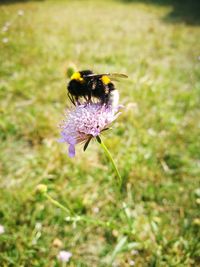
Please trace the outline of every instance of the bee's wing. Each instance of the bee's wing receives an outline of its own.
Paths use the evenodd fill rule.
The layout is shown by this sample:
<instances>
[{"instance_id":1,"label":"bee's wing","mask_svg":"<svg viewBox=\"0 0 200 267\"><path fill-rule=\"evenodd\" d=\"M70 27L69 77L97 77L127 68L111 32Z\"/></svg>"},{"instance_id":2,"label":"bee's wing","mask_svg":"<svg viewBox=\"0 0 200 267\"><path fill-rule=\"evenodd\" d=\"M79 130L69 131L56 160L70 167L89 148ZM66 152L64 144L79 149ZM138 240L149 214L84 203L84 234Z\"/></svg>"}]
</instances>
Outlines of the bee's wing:
<instances>
[{"instance_id":1,"label":"bee's wing","mask_svg":"<svg viewBox=\"0 0 200 267\"><path fill-rule=\"evenodd\" d=\"M106 75L116 78L127 78L129 77L125 74L121 73L110 73Z\"/></svg>"},{"instance_id":2,"label":"bee's wing","mask_svg":"<svg viewBox=\"0 0 200 267\"><path fill-rule=\"evenodd\" d=\"M111 80L115 82L119 82L121 80L117 77L111 77Z\"/></svg>"},{"instance_id":3,"label":"bee's wing","mask_svg":"<svg viewBox=\"0 0 200 267\"><path fill-rule=\"evenodd\" d=\"M129 77L125 74L119 73L106 73L102 74L89 74L84 77L99 78L103 76L110 76L112 78L127 78Z\"/></svg>"}]
</instances>

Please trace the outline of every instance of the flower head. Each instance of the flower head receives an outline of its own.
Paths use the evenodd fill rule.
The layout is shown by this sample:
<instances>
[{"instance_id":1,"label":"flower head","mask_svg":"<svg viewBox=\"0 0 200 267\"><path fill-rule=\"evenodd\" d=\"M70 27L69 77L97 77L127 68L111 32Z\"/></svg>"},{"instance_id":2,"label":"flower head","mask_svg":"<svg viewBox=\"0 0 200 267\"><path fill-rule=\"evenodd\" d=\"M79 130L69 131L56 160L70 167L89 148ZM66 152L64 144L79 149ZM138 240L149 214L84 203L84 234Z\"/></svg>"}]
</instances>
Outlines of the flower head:
<instances>
[{"instance_id":1,"label":"flower head","mask_svg":"<svg viewBox=\"0 0 200 267\"><path fill-rule=\"evenodd\" d=\"M114 120L118 117L119 113L118 114L119 107L113 107L110 105L103 105L100 103L87 103L85 104L81 104L76 106L70 110L68 109L66 114L66 118L60 126L62 130L61 132L61 136L60 142L65 142L70 145L68 150L70 158L75 156L75 145L82 142L86 142L90 141L93 137L97 137L103 130L107 129Z\"/></svg>"},{"instance_id":2,"label":"flower head","mask_svg":"<svg viewBox=\"0 0 200 267\"><path fill-rule=\"evenodd\" d=\"M60 251L57 257L59 261L60 260L62 262L68 262L72 256L72 253L67 251L61 250L63 251Z\"/></svg>"},{"instance_id":3,"label":"flower head","mask_svg":"<svg viewBox=\"0 0 200 267\"><path fill-rule=\"evenodd\" d=\"M44 184L38 184L36 188L36 192L38 192L42 194L47 193L47 186Z\"/></svg>"}]
</instances>

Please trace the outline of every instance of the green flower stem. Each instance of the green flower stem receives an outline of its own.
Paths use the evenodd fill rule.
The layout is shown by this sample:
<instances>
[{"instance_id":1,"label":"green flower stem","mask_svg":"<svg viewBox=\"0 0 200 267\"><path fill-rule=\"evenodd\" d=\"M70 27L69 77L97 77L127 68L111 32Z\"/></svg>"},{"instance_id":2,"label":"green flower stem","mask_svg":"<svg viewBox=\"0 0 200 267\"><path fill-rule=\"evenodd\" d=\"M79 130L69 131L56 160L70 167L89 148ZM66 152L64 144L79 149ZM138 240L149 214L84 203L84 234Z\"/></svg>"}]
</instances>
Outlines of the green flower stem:
<instances>
[{"instance_id":1,"label":"green flower stem","mask_svg":"<svg viewBox=\"0 0 200 267\"><path fill-rule=\"evenodd\" d=\"M64 211L69 214L73 214L73 211L68 207L66 207L61 204L57 201L52 198L48 193L45 193L44 195L50 202Z\"/></svg>"},{"instance_id":2,"label":"green flower stem","mask_svg":"<svg viewBox=\"0 0 200 267\"><path fill-rule=\"evenodd\" d=\"M114 223L110 221L106 222L100 220L94 219L84 215L78 215L74 214L74 212L68 207L66 207L61 204L50 196L48 193L44 193L44 196L53 204L61 209L68 214L68 218L67 216L68 221L71 221L76 222L81 221L85 222L89 224L97 225L105 228L116 229L117 227Z\"/></svg>"},{"instance_id":3,"label":"green flower stem","mask_svg":"<svg viewBox=\"0 0 200 267\"><path fill-rule=\"evenodd\" d=\"M100 144L104 151L107 156L111 162L114 169L116 173L117 178L118 177L120 187L121 189L122 183L122 178L115 163L111 154L103 142L98 135L96 138L99 144Z\"/></svg>"},{"instance_id":4,"label":"green flower stem","mask_svg":"<svg viewBox=\"0 0 200 267\"><path fill-rule=\"evenodd\" d=\"M114 223L109 221L107 222L102 221L97 219L94 219L90 217L82 215L83 216L75 215L77 216L66 218L69 220L67 221L72 221L76 222L81 221L86 222L84 223L100 226L106 228L112 229L112 230L117 228L117 227Z\"/></svg>"}]
</instances>

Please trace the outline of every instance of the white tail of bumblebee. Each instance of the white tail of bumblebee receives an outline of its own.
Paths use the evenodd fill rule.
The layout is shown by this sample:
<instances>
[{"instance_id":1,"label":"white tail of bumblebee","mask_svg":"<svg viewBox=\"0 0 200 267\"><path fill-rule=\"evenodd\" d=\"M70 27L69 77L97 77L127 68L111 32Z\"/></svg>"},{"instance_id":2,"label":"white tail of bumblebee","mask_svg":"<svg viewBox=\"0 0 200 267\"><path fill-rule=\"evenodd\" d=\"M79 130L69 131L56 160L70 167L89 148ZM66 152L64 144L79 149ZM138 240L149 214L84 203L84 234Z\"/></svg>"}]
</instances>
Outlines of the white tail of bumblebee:
<instances>
[{"instance_id":1,"label":"white tail of bumblebee","mask_svg":"<svg viewBox=\"0 0 200 267\"><path fill-rule=\"evenodd\" d=\"M113 90L110 95L110 99L109 104L113 105L111 106L113 107L117 107L119 102L119 94L118 90Z\"/></svg>"}]
</instances>

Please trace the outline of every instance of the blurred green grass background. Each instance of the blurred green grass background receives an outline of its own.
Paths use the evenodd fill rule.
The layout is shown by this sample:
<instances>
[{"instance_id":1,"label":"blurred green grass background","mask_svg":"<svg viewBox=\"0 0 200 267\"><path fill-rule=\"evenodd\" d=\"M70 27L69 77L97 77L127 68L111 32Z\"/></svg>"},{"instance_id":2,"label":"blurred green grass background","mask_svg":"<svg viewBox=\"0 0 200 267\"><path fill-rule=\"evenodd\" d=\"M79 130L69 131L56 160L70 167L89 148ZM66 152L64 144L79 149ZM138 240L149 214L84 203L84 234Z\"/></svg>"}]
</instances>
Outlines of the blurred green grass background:
<instances>
[{"instance_id":1,"label":"blurred green grass background","mask_svg":"<svg viewBox=\"0 0 200 267\"><path fill-rule=\"evenodd\" d=\"M200 259L199 231L200 223L199 211L200 199L199 177L200 153L199 97L200 89L200 18L197 13L198 1L152 1L122 1L118 0L86 1L62 1L1 1L0 6L0 77L0 139L0 224L5 227L5 233L0 236L0 266L61 266L56 257L61 248L70 251L73 255L67 266L156 266L197 266ZM121 94L120 101L125 107L122 114L113 126L113 130L106 133L103 139L113 155L126 184L124 193L120 196L117 192L116 181L111 167L97 143L93 142L84 154L80 146L75 159L69 159L67 155L67 147L56 142L59 137L58 123L62 120L67 103L65 70L73 62L80 69L92 69L97 72L121 72L129 75L129 79L116 84ZM106 221L113 219L119 227L113 231L92 225L81 223L73 224L65 221L66 214L35 193L35 188L40 182L47 185L52 196L64 204L69 203L78 214L83 214Z\"/></svg>"}]
</instances>

